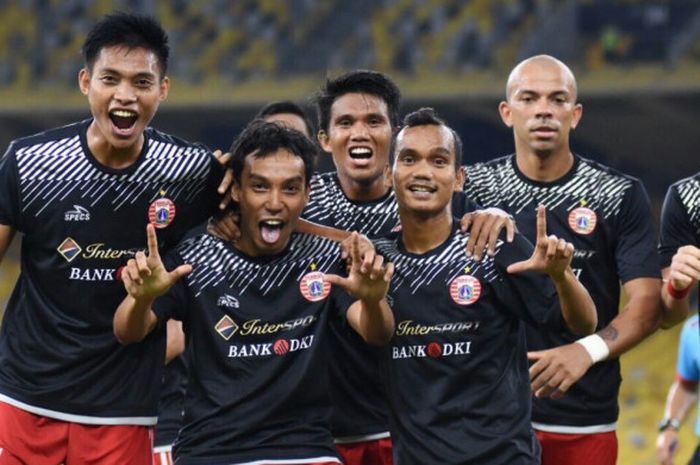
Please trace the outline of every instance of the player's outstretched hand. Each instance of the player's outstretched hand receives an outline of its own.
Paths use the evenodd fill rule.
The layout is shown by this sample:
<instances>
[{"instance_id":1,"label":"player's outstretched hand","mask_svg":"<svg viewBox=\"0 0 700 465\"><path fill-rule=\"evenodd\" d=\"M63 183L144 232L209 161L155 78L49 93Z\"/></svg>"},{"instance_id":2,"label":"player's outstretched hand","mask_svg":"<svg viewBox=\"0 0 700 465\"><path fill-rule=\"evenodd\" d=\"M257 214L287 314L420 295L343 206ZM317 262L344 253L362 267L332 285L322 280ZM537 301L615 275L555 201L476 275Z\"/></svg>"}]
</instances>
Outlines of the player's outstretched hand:
<instances>
[{"instance_id":1,"label":"player's outstretched hand","mask_svg":"<svg viewBox=\"0 0 700 465\"><path fill-rule=\"evenodd\" d=\"M217 192L223 196L218 207L222 210L225 210L232 201L230 195L227 195L230 187L233 181L234 175L233 170L226 166L230 160L232 155L228 152L224 153L218 149L213 152L213 153L218 162L223 166L226 167L225 173L220 184L217 189Z\"/></svg>"},{"instance_id":2,"label":"player's outstretched hand","mask_svg":"<svg viewBox=\"0 0 700 465\"><path fill-rule=\"evenodd\" d=\"M532 390L536 397L541 398L549 396L555 399L559 398L576 382L582 377L593 364L591 357L583 346L577 343L569 344L545 350L528 352L528 359L535 362L530 366L529 373Z\"/></svg>"},{"instance_id":3,"label":"player's outstretched hand","mask_svg":"<svg viewBox=\"0 0 700 465\"><path fill-rule=\"evenodd\" d=\"M506 237L508 242L512 242L514 235L517 230L513 217L502 210L498 208L487 208L467 213L460 219L460 230L464 233L469 231L470 235L466 247L466 252L468 256L473 256L475 260L480 261L483 255L485 249L488 243L488 249L487 253L492 257L495 252L499 236L504 227L506 230Z\"/></svg>"},{"instance_id":4,"label":"player's outstretched hand","mask_svg":"<svg viewBox=\"0 0 700 465\"><path fill-rule=\"evenodd\" d=\"M148 257L141 251L137 252L134 258L130 259L122 271L121 276L127 291L135 300L152 300L168 291L174 283L191 272L192 266L187 264L178 266L175 270L168 272L165 268L159 255L157 238L153 224L147 224Z\"/></svg>"},{"instance_id":5,"label":"player's outstretched hand","mask_svg":"<svg viewBox=\"0 0 700 465\"><path fill-rule=\"evenodd\" d=\"M349 258L351 262L348 278L332 274L325 275L325 279L332 284L343 287L354 298L368 302L379 302L386 296L394 269L393 263L384 264L384 260L381 255L377 255L374 246L367 250L366 238L354 231L349 238Z\"/></svg>"},{"instance_id":6,"label":"player's outstretched hand","mask_svg":"<svg viewBox=\"0 0 700 465\"><path fill-rule=\"evenodd\" d=\"M680 291L684 290L693 285L700 280L700 249L691 245L687 245L679 248L673 257L670 267L670 272L668 278L671 282L674 289Z\"/></svg>"},{"instance_id":7,"label":"player's outstretched hand","mask_svg":"<svg viewBox=\"0 0 700 465\"><path fill-rule=\"evenodd\" d=\"M533 254L528 260L523 261L511 264L506 270L510 273L518 273L526 271L533 271L545 273L556 280L563 279L565 272L571 263L574 253L574 248L572 244L554 235L547 236L546 232L547 228L546 223L546 211L544 205L539 205L537 212L537 238Z\"/></svg>"}]
</instances>

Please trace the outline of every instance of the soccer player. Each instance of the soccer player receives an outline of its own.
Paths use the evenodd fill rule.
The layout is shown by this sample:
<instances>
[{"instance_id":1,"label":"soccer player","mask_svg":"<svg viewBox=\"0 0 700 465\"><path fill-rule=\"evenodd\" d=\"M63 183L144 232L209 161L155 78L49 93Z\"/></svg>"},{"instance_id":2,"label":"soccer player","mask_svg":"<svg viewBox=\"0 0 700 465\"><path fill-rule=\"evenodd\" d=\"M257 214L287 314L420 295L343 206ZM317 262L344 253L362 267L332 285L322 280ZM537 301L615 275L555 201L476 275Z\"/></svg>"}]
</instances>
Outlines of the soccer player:
<instances>
[{"instance_id":1,"label":"soccer player","mask_svg":"<svg viewBox=\"0 0 700 465\"><path fill-rule=\"evenodd\" d=\"M327 226L347 231L358 231L371 237L387 233L398 226L399 220L395 194L385 180L393 134L399 126L400 90L388 76L375 71L356 70L327 81L316 98L319 127L318 138L322 148L332 156L337 171L315 175L312 179L310 201L303 213L304 219ZM338 447L347 465L386 465L392 463L391 440L389 436L385 395L379 380L378 369L379 358L378 349L369 346L343 324L333 324L332 345L335 363L331 367L331 391L335 407L331 423ZM454 199L455 214L460 218L464 213L463 228L471 228L472 235L466 249L480 257L487 243L494 249L499 230L506 226L509 235L513 235L513 224L505 213L492 210L470 213L476 206L459 194Z\"/></svg>"},{"instance_id":2,"label":"soccer player","mask_svg":"<svg viewBox=\"0 0 700 465\"><path fill-rule=\"evenodd\" d=\"M115 332L123 342L139 341L170 316L183 321L192 361L189 372L185 422L174 448L177 464L223 463L230 464L255 463L340 463L326 422L328 411L326 375L330 358L326 347L328 319L341 318L367 342L386 343L393 330L393 316L384 298L393 269L391 264L384 266L380 256L365 255L362 265L356 247L348 279L334 274L343 271L338 244L328 240L292 232L308 199L315 146L299 132L278 124L255 121L243 131L231 149L235 181L230 194L240 210L241 237L234 243L206 233L204 226L179 245L167 272L159 257L153 230L149 225L149 257L139 252L124 272L124 283L129 294L115 314ZM345 288L357 299L354 303L339 287Z\"/></svg>"},{"instance_id":3,"label":"soccer player","mask_svg":"<svg viewBox=\"0 0 700 465\"><path fill-rule=\"evenodd\" d=\"M698 394L698 387L700 380L700 331L698 325L698 316L696 315L686 321L682 331L678 352L677 373L676 380L670 388L667 399L664 416L659 426L659 435L657 439L657 458L660 465L674 465L674 456L679 446L678 432L681 425L691 408L697 404ZM700 465L700 446L697 446L691 460L687 465ZM700 436L700 417L696 422L695 430L697 436Z\"/></svg>"},{"instance_id":4,"label":"soccer player","mask_svg":"<svg viewBox=\"0 0 700 465\"><path fill-rule=\"evenodd\" d=\"M125 295L117 270L145 246L143 231L148 222L157 229L161 247L174 246L188 229L205 219L219 200L215 190L223 174L214 156L206 149L147 127L169 90L167 35L152 18L120 13L104 17L90 31L82 48L86 66L79 72L79 88L87 98L92 118L14 141L0 161L0 257L5 252L16 230L22 232L22 271L7 308L0 336L0 464L46 465L71 464L132 465L152 464L152 427L156 421L158 395L165 354L165 325L160 325L142 344L124 347L114 338L112 324L113 311Z\"/></svg>"},{"instance_id":5,"label":"soccer player","mask_svg":"<svg viewBox=\"0 0 700 465\"><path fill-rule=\"evenodd\" d=\"M535 249L520 233L511 244L500 240L493 256L480 261L465 255L464 247L469 235L461 232L451 210L452 193L464 184L461 168L462 144L457 134L429 109L421 109L405 117L404 127L397 136L391 179L398 202L402 230L376 241L377 251L396 266L388 297L395 315L396 328L384 361L383 378L388 390L395 457L400 465L487 463L497 465L539 464L539 448L529 420L531 402L523 321L560 330L563 323L581 333L592 333L596 324L596 311L592 300L569 267L574 251L572 245L554 236L547 236L544 208L539 208ZM555 294L555 287L561 301L561 310Z\"/></svg>"},{"instance_id":6,"label":"soccer player","mask_svg":"<svg viewBox=\"0 0 700 465\"><path fill-rule=\"evenodd\" d=\"M696 199L700 191L700 173L687 178L680 180L669 187L662 207L659 251L661 259L662 275L666 285L662 287L661 294L663 305L666 312L664 326L668 327L685 319L689 312L689 294L696 285L700 277L700 217Z\"/></svg>"},{"instance_id":7,"label":"soccer player","mask_svg":"<svg viewBox=\"0 0 700 465\"><path fill-rule=\"evenodd\" d=\"M576 250L572 265L579 279L590 292L596 304L600 332L579 340L570 332L550 333L528 326L527 340L533 362L530 370L535 396L532 421L542 444L544 465L615 464L617 455L616 422L619 410L617 401L620 382L619 356L654 331L660 324L660 271L652 216L647 193L639 180L572 153L569 144L570 132L579 124L583 109L577 98L576 80L568 66L551 56L539 55L523 61L515 67L508 78L505 101L500 103L499 110L503 121L514 132L515 154L468 166L465 193L484 206L499 206L514 216L521 232L532 241L536 236L536 205L546 204L550 227L555 234L574 244ZM621 282L628 300L618 316Z\"/></svg>"},{"instance_id":8,"label":"soccer player","mask_svg":"<svg viewBox=\"0 0 700 465\"><path fill-rule=\"evenodd\" d=\"M301 106L291 101L277 101L266 105L257 113L255 117L270 122L278 122L284 124L293 129L300 131L310 139L314 139L314 131L313 126L308 116Z\"/></svg>"}]
</instances>

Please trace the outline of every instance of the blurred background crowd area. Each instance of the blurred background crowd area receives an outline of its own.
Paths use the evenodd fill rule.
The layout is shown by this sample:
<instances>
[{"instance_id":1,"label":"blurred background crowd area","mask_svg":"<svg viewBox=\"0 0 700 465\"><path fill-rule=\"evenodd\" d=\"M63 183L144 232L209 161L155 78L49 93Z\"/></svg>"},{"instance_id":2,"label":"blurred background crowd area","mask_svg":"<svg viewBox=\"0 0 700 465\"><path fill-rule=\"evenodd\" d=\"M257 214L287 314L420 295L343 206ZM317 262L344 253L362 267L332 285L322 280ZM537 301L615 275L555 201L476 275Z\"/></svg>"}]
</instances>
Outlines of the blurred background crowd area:
<instances>
[{"instance_id":1,"label":"blurred background crowd area","mask_svg":"<svg viewBox=\"0 0 700 465\"><path fill-rule=\"evenodd\" d=\"M661 66L668 71L700 63L700 3L695 0L357 0L224 0L202 1L176 0L0 0L0 86L16 90L43 88L71 89L82 60L78 51L89 27L103 14L116 10L147 12L159 18L170 34L173 53L170 76L190 89L210 85L234 85L256 80L282 81L325 74L329 70L372 68L413 78L416 95L432 93L431 81L422 78L442 73L466 78L481 72L507 71L515 61L544 50L588 73L614 66Z\"/></svg>"},{"instance_id":2,"label":"blurred background crowd area","mask_svg":"<svg viewBox=\"0 0 700 465\"><path fill-rule=\"evenodd\" d=\"M312 115L311 97L325 78L357 67L384 71L397 81L405 97L400 113L431 105L459 132L465 143L465 164L513 152L512 132L502 124L497 110L509 71L519 60L538 53L550 53L569 64L577 76L585 115L571 138L574 151L644 180L657 216L668 184L700 171L697 153L700 137L700 0L211 0L0 0L0 146L5 147L13 139L90 116L87 104L77 87L77 74L82 65L80 47L88 30L102 15L116 10L148 13L159 19L169 34L172 52L169 73L172 84L170 95L158 113L152 125L181 137L224 150L260 107L271 100L291 99L306 105ZM657 333L623 358L622 412L619 423L620 465L655 465L654 445L667 389L673 380L679 327ZM0 316L20 270L18 239L0 265ZM684 428L679 463L685 463L698 441L689 425ZM333 169L329 155L321 155L321 170Z\"/></svg>"}]
</instances>

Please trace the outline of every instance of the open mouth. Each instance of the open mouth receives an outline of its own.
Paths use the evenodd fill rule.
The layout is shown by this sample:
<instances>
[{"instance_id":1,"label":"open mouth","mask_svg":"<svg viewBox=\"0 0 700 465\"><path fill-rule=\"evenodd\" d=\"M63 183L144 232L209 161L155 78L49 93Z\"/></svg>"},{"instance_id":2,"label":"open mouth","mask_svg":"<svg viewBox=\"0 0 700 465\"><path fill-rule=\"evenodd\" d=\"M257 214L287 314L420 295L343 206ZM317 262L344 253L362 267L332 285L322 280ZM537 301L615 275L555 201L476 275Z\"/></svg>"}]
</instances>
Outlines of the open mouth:
<instances>
[{"instance_id":1,"label":"open mouth","mask_svg":"<svg viewBox=\"0 0 700 465\"><path fill-rule=\"evenodd\" d=\"M349 150L350 157L354 159L367 159L371 158L373 153L371 149L367 147L354 147Z\"/></svg>"},{"instance_id":2,"label":"open mouth","mask_svg":"<svg viewBox=\"0 0 700 465\"><path fill-rule=\"evenodd\" d=\"M259 223L262 237L263 241L268 244L272 244L276 243L279 239L281 234L281 230L284 224L281 220L264 220Z\"/></svg>"},{"instance_id":3,"label":"open mouth","mask_svg":"<svg viewBox=\"0 0 700 465\"><path fill-rule=\"evenodd\" d=\"M114 126L121 130L127 130L133 127L138 117L138 114L134 112L126 110L113 110L109 112L109 116Z\"/></svg>"},{"instance_id":4,"label":"open mouth","mask_svg":"<svg viewBox=\"0 0 700 465\"><path fill-rule=\"evenodd\" d=\"M423 185L411 185L407 188L410 192L419 193L432 193L436 192L437 189L435 187Z\"/></svg>"}]
</instances>

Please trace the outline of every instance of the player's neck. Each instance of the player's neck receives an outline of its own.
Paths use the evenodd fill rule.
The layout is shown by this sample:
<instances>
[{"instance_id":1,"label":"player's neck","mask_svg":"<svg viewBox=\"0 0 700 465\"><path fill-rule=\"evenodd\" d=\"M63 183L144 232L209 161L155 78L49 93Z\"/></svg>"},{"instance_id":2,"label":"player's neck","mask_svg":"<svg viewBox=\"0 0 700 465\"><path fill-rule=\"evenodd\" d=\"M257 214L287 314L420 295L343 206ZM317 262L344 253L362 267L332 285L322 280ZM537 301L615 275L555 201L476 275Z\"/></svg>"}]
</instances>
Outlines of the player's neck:
<instances>
[{"instance_id":1,"label":"player's neck","mask_svg":"<svg viewBox=\"0 0 700 465\"><path fill-rule=\"evenodd\" d=\"M383 197L387 193L390 188L385 185L384 176L379 176L378 178L366 182L353 180L349 176L338 173L338 177L341 188L346 197L353 201L368 202L377 200Z\"/></svg>"},{"instance_id":2,"label":"player's neck","mask_svg":"<svg viewBox=\"0 0 700 465\"><path fill-rule=\"evenodd\" d=\"M450 209L449 208L437 215L425 215L400 209L400 217L402 232L402 241L407 252L414 254L422 254L430 251L436 248L445 242L452 232L453 220Z\"/></svg>"},{"instance_id":3,"label":"player's neck","mask_svg":"<svg viewBox=\"0 0 700 465\"><path fill-rule=\"evenodd\" d=\"M125 148L117 148L112 145L95 129L93 125L89 125L87 132L87 142L89 150L98 162L104 166L113 169L123 169L128 167L137 161L143 148L145 137L141 134L136 143L129 147Z\"/></svg>"},{"instance_id":4,"label":"player's neck","mask_svg":"<svg viewBox=\"0 0 700 465\"><path fill-rule=\"evenodd\" d=\"M518 169L528 178L534 181L543 182L553 182L563 177L570 171L574 164L574 157L567 146L558 152L542 153L538 153L523 150L516 152L516 161Z\"/></svg>"}]
</instances>

